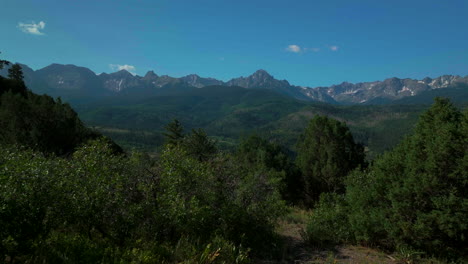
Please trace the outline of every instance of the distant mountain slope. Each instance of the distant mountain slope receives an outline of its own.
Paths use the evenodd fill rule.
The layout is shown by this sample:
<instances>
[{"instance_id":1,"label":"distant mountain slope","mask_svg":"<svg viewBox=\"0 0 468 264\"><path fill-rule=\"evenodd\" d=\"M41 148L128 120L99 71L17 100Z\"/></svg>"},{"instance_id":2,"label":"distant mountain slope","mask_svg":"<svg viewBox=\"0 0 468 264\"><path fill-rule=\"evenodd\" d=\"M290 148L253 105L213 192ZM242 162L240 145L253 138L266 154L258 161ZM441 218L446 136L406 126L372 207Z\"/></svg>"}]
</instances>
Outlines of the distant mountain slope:
<instances>
[{"instance_id":1,"label":"distant mountain slope","mask_svg":"<svg viewBox=\"0 0 468 264\"><path fill-rule=\"evenodd\" d=\"M219 85L223 85L224 83L223 81L217 80L213 78L204 78L199 76L195 74L192 74L179 78L181 81L185 82L190 85L194 87L201 88L206 86Z\"/></svg>"},{"instance_id":2,"label":"distant mountain slope","mask_svg":"<svg viewBox=\"0 0 468 264\"><path fill-rule=\"evenodd\" d=\"M223 148L230 148L243 136L256 133L293 149L297 140L310 119L315 115L326 115L347 123L350 127L357 141L365 145L371 158L394 146L405 135L411 131L418 114L428 106L424 105L384 105L380 106L364 105L339 106L316 102L307 102L291 98L266 89L247 89L236 86L209 86L175 94L128 101L123 97L118 100L111 98L93 103L75 107L84 121L89 125L97 127L101 132L109 136L125 147L139 147L150 151L158 148L163 142L162 134L165 125L177 118L188 130L200 127L205 129L209 135L214 136Z\"/></svg>"},{"instance_id":3,"label":"distant mountain slope","mask_svg":"<svg viewBox=\"0 0 468 264\"><path fill-rule=\"evenodd\" d=\"M287 95L297 99L308 100L308 97L301 93L297 87L291 86L288 81L284 80L278 80L276 79L264 70L259 70L247 77L241 77L232 79L225 84L231 86L237 86L249 89L259 88L263 89L267 89L275 91L279 93Z\"/></svg>"},{"instance_id":4,"label":"distant mountain slope","mask_svg":"<svg viewBox=\"0 0 468 264\"><path fill-rule=\"evenodd\" d=\"M439 94L443 95L444 88L455 86L461 84L468 84L468 76L464 77L449 75L445 75L434 79L429 78L425 78L422 80L406 79L392 78L381 81L361 83L354 84L345 82L341 84L328 87L321 87L313 88L323 94L328 94L338 102L348 104L355 104L373 102L388 102L408 97L415 96L424 92L439 89L443 89Z\"/></svg>"},{"instance_id":5,"label":"distant mountain slope","mask_svg":"<svg viewBox=\"0 0 468 264\"><path fill-rule=\"evenodd\" d=\"M389 103L394 104L424 104L428 105L433 103L435 97L445 97L450 99L453 103L464 106L468 105L468 84L464 83L457 83L444 89L436 89L424 91L419 94L415 96L409 97L405 97L401 99L392 101Z\"/></svg>"},{"instance_id":6,"label":"distant mountain slope","mask_svg":"<svg viewBox=\"0 0 468 264\"><path fill-rule=\"evenodd\" d=\"M221 118L238 109L243 109L255 106L264 106L276 102L282 105L286 103L291 107L298 109L305 104L301 102L265 89L247 89L235 86L228 87L224 86L209 86L201 88L169 95L161 95L143 99L127 101L123 98L117 101L111 97L103 102L99 101L92 104L87 104L83 106L77 106L77 108L83 118L91 125L108 126L114 126L118 123L120 128L129 129L138 128L142 129L159 130L165 125L175 118L179 119L189 127L187 128L202 127L217 119ZM273 113L279 111L289 111L283 107L278 109L272 108L268 110Z\"/></svg>"},{"instance_id":7,"label":"distant mountain slope","mask_svg":"<svg viewBox=\"0 0 468 264\"><path fill-rule=\"evenodd\" d=\"M35 80L46 86L45 92L50 91L55 96L70 95L68 94L87 96L100 96L104 95L106 91L103 89L102 84L98 76L93 72L87 68L70 65L53 64L34 72L35 76L31 83L26 84L33 90L36 85ZM26 72L24 76L27 76Z\"/></svg>"},{"instance_id":8,"label":"distant mountain slope","mask_svg":"<svg viewBox=\"0 0 468 264\"><path fill-rule=\"evenodd\" d=\"M119 95L147 97L170 94L215 85L219 87L224 86L236 86L248 89L266 89L304 101L315 101L336 104L384 104L405 98L410 98L429 91L441 90L435 94L443 96L447 88L460 85L461 89L467 89L463 85L468 83L468 76L464 77L449 75L441 76L433 79L428 77L421 80L392 78L381 81L358 83L354 84L346 82L328 87L318 87L314 88L291 85L287 80L278 80L264 70L259 70L247 77L234 78L226 82L210 78L206 78L193 74L178 78L165 75L159 76L151 70L143 76L135 76L124 70L110 74L104 73L97 75L87 68L70 65L53 64L42 69L35 71L23 64L26 83L33 91L40 93L47 93L53 96L60 96L66 99L80 99L92 97L115 96ZM4 69L0 74L6 77L8 69Z\"/></svg>"}]
</instances>

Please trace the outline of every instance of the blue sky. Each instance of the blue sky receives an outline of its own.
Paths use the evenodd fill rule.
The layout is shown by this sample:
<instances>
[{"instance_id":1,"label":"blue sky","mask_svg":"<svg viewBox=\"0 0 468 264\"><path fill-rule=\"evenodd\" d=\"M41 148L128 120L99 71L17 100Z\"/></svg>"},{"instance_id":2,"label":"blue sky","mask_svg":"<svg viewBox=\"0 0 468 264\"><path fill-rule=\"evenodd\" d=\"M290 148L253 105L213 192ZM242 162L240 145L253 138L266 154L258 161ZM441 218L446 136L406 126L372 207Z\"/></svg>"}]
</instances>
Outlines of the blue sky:
<instances>
[{"instance_id":1,"label":"blue sky","mask_svg":"<svg viewBox=\"0 0 468 264\"><path fill-rule=\"evenodd\" d=\"M468 0L425 1L411 0L327 1L197 0L2 0L2 15L0 19L0 31L3 37L0 46L1 58L26 64L36 70L52 63L73 64L87 67L97 73L114 71L119 68L126 68L142 76L149 70L178 77L192 73L224 80L236 77L249 75L258 69L265 69L278 79L286 79L293 84L313 87L340 83L344 81L357 82L380 80L391 77L412 78L435 77L446 74L468 75Z\"/></svg>"}]
</instances>

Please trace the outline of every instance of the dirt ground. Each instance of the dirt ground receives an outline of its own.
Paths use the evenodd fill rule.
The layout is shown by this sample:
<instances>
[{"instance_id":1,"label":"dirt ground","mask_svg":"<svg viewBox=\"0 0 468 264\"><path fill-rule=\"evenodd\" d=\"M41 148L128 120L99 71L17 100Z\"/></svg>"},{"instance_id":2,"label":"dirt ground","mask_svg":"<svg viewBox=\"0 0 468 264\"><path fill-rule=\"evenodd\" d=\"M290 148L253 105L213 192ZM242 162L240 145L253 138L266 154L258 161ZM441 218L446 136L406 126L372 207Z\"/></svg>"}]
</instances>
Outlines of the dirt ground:
<instances>
[{"instance_id":1,"label":"dirt ground","mask_svg":"<svg viewBox=\"0 0 468 264\"><path fill-rule=\"evenodd\" d=\"M387 264L405 263L404 262L398 261L393 257L382 252L369 248L357 246L338 246L331 248L315 248L304 242L302 235L305 225L305 220L308 216L297 216L296 212L295 220L290 220L292 219L281 221L278 232L285 240L285 246L282 255L282 260L272 261L262 261L258 264L302 264L321 263L372 264L376 263Z\"/></svg>"}]
</instances>

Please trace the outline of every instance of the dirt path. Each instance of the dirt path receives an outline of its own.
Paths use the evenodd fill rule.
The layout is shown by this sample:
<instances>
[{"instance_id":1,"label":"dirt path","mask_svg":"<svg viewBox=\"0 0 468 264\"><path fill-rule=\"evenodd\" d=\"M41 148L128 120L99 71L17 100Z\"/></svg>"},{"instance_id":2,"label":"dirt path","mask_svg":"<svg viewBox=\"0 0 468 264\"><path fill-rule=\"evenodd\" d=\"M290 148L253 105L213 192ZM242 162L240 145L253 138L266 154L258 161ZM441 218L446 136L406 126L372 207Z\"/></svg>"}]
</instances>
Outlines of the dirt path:
<instances>
[{"instance_id":1,"label":"dirt path","mask_svg":"<svg viewBox=\"0 0 468 264\"><path fill-rule=\"evenodd\" d=\"M279 234L284 238L285 244L283 251L281 260L273 261L263 261L258 264L300 264L325 263L368 264L378 263L387 264L394 264L399 263L394 258L376 250L364 247L356 246L338 246L331 248L314 248L307 244L303 239L302 233L303 233L305 222L301 221L282 221L278 230Z\"/></svg>"}]
</instances>

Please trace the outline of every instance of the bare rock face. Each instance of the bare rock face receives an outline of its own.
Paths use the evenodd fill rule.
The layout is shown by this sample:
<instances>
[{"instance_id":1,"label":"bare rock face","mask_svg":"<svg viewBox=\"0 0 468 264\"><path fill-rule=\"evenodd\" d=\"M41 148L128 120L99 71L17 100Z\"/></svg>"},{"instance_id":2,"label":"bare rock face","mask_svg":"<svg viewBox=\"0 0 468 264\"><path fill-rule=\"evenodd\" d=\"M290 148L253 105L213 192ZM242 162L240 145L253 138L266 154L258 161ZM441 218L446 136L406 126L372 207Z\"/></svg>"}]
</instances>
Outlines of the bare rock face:
<instances>
[{"instance_id":1,"label":"bare rock face","mask_svg":"<svg viewBox=\"0 0 468 264\"><path fill-rule=\"evenodd\" d=\"M303 89L302 87L296 86L291 85L287 80L278 80L264 70L260 69L251 75L247 77L241 77L232 79L225 84L228 86L237 86L249 89L266 89L273 90L281 94L287 95L297 99L304 100L315 100L315 98L310 98L307 94L302 91Z\"/></svg>"},{"instance_id":2,"label":"bare rock face","mask_svg":"<svg viewBox=\"0 0 468 264\"><path fill-rule=\"evenodd\" d=\"M201 88L206 86L219 85L224 85L224 82L221 81L213 78L204 78L199 76L195 74L191 74L180 78L180 80L181 80L185 82L191 86L198 88Z\"/></svg>"},{"instance_id":3,"label":"bare rock face","mask_svg":"<svg viewBox=\"0 0 468 264\"><path fill-rule=\"evenodd\" d=\"M445 75L434 79L427 77L422 80L391 78L382 81L359 83L354 84L346 82L338 85L333 85L329 87L325 87L307 88L318 91L318 94L327 94L332 97L335 101L342 103L351 103L355 104L364 103L376 99L395 100L410 96L414 96L426 91L429 91L435 89L446 88L461 83L468 84L468 76L464 77L449 75ZM311 94L315 100L320 100L317 94ZM307 89L305 92L309 92Z\"/></svg>"},{"instance_id":4,"label":"bare rock face","mask_svg":"<svg viewBox=\"0 0 468 264\"><path fill-rule=\"evenodd\" d=\"M273 78L269 73L264 70L260 69L251 75L247 77L241 77L232 79L226 83L229 86L237 86L245 88L261 88L272 89L285 88L291 85L285 80L281 81Z\"/></svg>"},{"instance_id":5,"label":"bare rock face","mask_svg":"<svg viewBox=\"0 0 468 264\"><path fill-rule=\"evenodd\" d=\"M138 76L134 76L126 70L121 70L114 73L109 74L103 73L99 75L105 89L118 93L123 91L134 87L138 87L142 85L142 78Z\"/></svg>"}]
</instances>

